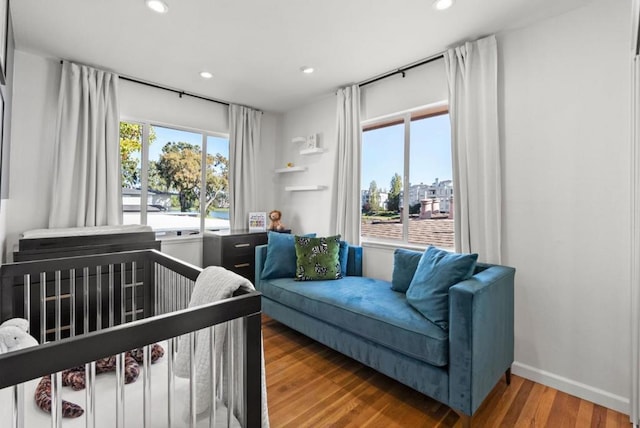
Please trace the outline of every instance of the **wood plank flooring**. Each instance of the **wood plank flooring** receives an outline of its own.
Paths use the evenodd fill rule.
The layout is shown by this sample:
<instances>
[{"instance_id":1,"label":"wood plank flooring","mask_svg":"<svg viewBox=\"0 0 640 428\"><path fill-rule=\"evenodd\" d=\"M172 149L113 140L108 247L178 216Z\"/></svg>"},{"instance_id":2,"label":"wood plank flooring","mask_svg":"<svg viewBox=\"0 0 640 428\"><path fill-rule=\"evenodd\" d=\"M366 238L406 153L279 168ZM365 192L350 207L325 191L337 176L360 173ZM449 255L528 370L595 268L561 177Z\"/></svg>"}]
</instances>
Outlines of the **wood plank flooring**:
<instances>
[{"instance_id":1,"label":"wood plank flooring","mask_svg":"<svg viewBox=\"0 0 640 428\"><path fill-rule=\"evenodd\" d=\"M458 415L449 408L357 362L294 331L267 316L263 316L263 329L268 401L271 426L275 428L286 427L378 427L382 428L407 427L461 427ZM472 427L597 427L606 428L631 427L628 416L513 375L511 385L507 386L503 378L492 391L474 417Z\"/></svg>"}]
</instances>

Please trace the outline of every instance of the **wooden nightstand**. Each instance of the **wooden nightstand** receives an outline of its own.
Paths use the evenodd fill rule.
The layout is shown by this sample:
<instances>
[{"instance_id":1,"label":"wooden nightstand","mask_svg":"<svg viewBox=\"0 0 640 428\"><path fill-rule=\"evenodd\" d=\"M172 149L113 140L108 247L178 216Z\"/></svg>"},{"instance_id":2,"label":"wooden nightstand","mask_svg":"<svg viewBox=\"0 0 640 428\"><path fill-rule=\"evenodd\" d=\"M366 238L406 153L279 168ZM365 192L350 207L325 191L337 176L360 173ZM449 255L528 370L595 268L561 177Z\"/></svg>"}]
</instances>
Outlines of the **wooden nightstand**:
<instances>
[{"instance_id":1,"label":"wooden nightstand","mask_svg":"<svg viewBox=\"0 0 640 428\"><path fill-rule=\"evenodd\" d=\"M204 267L213 265L224 267L248 279L253 283L255 279L255 246L260 245L267 244L267 232L249 232L246 230L238 230L228 231L205 232L203 243L203 263Z\"/></svg>"}]
</instances>

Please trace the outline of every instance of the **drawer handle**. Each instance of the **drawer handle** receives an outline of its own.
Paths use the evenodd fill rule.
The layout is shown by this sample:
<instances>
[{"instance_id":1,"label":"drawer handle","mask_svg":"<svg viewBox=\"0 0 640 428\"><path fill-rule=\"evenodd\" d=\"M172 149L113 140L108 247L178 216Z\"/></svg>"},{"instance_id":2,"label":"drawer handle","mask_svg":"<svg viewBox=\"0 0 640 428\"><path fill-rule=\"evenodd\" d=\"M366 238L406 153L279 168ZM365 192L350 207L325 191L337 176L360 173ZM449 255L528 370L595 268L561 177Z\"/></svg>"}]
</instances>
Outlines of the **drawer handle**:
<instances>
[{"instance_id":1,"label":"drawer handle","mask_svg":"<svg viewBox=\"0 0 640 428\"><path fill-rule=\"evenodd\" d=\"M252 244L248 243L243 243L239 244L235 244L235 247L238 248L244 247L248 247Z\"/></svg>"},{"instance_id":2,"label":"drawer handle","mask_svg":"<svg viewBox=\"0 0 640 428\"><path fill-rule=\"evenodd\" d=\"M250 263L240 263L242 264L238 264L234 265L235 268L239 268L246 267L250 266Z\"/></svg>"}]
</instances>

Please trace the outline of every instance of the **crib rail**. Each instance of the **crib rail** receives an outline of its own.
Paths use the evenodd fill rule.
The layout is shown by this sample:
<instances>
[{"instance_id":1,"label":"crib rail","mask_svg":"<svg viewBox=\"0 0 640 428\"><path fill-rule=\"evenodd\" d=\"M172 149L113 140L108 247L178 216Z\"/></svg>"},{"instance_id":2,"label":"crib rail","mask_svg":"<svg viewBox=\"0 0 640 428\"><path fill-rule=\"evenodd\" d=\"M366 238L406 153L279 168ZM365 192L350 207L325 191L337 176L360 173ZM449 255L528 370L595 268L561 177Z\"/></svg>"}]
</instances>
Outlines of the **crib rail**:
<instances>
[{"instance_id":1,"label":"crib rail","mask_svg":"<svg viewBox=\"0 0 640 428\"><path fill-rule=\"evenodd\" d=\"M201 269L153 250L126 252L24 262L3 265L0 272L0 322L13 317L21 317L30 320L30 333L42 343L101 329L161 313L186 308L191 289ZM154 279L157 274L161 275L159 283ZM162 296L157 296L157 290L162 290Z\"/></svg>"},{"instance_id":2,"label":"crib rail","mask_svg":"<svg viewBox=\"0 0 640 428\"><path fill-rule=\"evenodd\" d=\"M179 336L225 322L240 318L246 318L245 331L245 346L247 350L247 359L244 363L250 368L260 367L260 315L261 305L259 292L251 292L222 301L136 321L74 337L68 338L21 350L0 355L0 389L42 376L60 371L73 366L78 366L97 359ZM256 376L250 376L252 380L259 380L251 389L260 391L259 371Z\"/></svg>"},{"instance_id":3,"label":"crib rail","mask_svg":"<svg viewBox=\"0 0 640 428\"><path fill-rule=\"evenodd\" d=\"M61 395L54 390L61 388L61 371L84 364L87 377L87 426L95 426L94 399L92 385L95 374L95 360L116 355L119 395L116 408L118 426L124 426L124 353L137 348L144 348L144 394L151 396L147 367L150 363L150 344L167 341L169 371L173 380L173 360L177 353L177 337L188 336L191 368L190 383L195 389L195 332L205 329L214 337L214 326L227 322L242 329L239 359L234 364L241 365L242 426L257 427L261 425L261 309L260 292L243 293L222 301L188 309L189 298L201 269L153 250L144 250L118 253L23 262L0 266L0 322L17 316L30 320L31 333L43 343L35 347L0 355L0 389L13 385L15 397L21 396L19 389L24 382L51 374L52 398L52 426L60 426ZM144 426L149 426L150 404L144 398ZM196 423L194 393L190 401L191 427ZM20 401L15 398L15 413L19 414ZM214 420L216 406L212 406L210 421ZM211 358L214 385L216 370ZM171 427L172 414L169 408L168 420ZM17 417L13 426L20 426ZM212 340L211 355L214 349Z\"/></svg>"}]
</instances>

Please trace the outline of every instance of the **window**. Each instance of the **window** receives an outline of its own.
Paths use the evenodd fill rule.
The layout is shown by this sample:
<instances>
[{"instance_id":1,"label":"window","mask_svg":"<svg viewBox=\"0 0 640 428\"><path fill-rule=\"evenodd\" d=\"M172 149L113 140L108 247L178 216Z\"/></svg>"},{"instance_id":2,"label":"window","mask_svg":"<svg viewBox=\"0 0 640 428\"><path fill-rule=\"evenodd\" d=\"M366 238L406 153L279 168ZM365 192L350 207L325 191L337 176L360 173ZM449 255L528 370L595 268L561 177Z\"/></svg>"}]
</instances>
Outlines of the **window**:
<instances>
[{"instance_id":1,"label":"window","mask_svg":"<svg viewBox=\"0 0 640 428\"><path fill-rule=\"evenodd\" d=\"M123 219L125 224L147 224L160 234L174 234L195 233L204 230L229 229L228 212L228 138L198 131L160 126L147 123L120 122L120 141L122 168Z\"/></svg>"},{"instance_id":2,"label":"window","mask_svg":"<svg viewBox=\"0 0 640 428\"><path fill-rule=\"evenodd\" d=\"M454 224L451 143L449 115L446 107L441 106L401 114L363 126L361 184L361 217L362 237L370 239L422 245L434 245L444 248L454 248Z\"/></svg>"}]
</instances>

